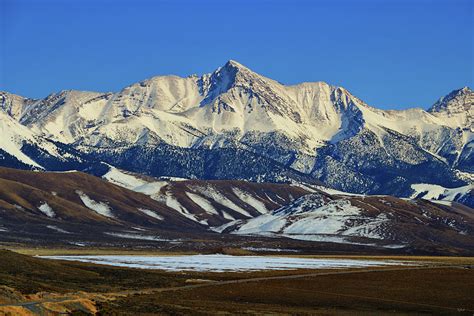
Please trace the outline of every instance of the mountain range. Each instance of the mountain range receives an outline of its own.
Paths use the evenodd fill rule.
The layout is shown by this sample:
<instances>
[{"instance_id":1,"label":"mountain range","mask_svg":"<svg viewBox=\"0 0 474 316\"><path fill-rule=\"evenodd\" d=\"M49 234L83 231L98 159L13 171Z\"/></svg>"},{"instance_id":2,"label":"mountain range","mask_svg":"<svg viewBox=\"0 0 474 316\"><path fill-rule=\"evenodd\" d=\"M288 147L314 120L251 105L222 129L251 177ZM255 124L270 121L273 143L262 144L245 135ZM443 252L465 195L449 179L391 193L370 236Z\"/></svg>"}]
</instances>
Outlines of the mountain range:
<instances>
[{"instance_id":1,"label":"mountain range","mask_svg":"<svg viewBox=\"0 0 474 316\"><path fill-rule=\"evenodd\" d=\"M288 86L260 75L232 60L213 72L200 76L158 76L131 85L118 92L103 93L69 90L51 94L43 99L33 99L0 91L0 167L0 215L0 240L20 241L53 240L58 233L64 242L84 244L97 242L113 244L116 240L141 241L176 240L185 236L227 236L229 242L248 240L241 236L251 235L256 240L272 238L290 238L294 247L306 247L303 241L336 243L412 251L442 252L445 246L456 252L472 248L472 209L474 205L474 92L468 87L452 91L427 109L383 110L372 107L343 88L318 81Z\"/></svg>"},{"instance_id":2,"label":"mountain range","mask_svg":"<svg viewBox=\"0 0 474 316\"><path fill-rule=\"evenodd\" d=\"M262 182L282 182L286 181L321 182L333 188L351 193L408 196L413 193L412 184L423 183L454 187L470 184L473 180L474 164L473 110L474 92L466 87L452 92L441 98L426 111L420 108L396 111L371 107L345 89L320 82L304 83L288 86L260 75L232 60L210 74L189 77L159 76L133 84L116 93L101 93L68 90L52 94L43 99L31 99L4 92L0 93L0 121L4 136L1 146L4 166L17 166L29 169L61 170L97 168L97 162L105 162L125 170L150 175L205 179L240 179Z\"/></svg>"}]
</instances>

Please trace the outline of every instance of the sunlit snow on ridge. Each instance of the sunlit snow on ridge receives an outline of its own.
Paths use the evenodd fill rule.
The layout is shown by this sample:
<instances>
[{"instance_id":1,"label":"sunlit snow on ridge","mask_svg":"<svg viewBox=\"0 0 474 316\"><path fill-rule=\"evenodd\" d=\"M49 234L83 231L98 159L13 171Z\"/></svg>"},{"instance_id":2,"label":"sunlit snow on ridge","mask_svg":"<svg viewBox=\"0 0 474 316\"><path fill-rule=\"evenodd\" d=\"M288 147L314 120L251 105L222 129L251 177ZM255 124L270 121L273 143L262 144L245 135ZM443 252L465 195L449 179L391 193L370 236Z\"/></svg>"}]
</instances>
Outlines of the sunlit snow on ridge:
<instances>
[{"instance_id":1,"label":"sunlit snow on ridge","mask_svg":"<svg viewBox=\"0 0 474 316\"><path fill-rule=\"evenodd\" d=\"M278 270L311 269L331 269L354 268L372 267L398 265L402 265L406 264L405 262L388 260L365 260L343 259L325 259L303 258L277 257L253 256L235 256L215 254L213 255L160 256L129 256L125 255L111 256L107 255L103 256L41 256L44 258L61 260L78 261L124 267L146 269L156 269L172 271L210 271L214 272L237 271Z\"/></svg>"}]
</instances>

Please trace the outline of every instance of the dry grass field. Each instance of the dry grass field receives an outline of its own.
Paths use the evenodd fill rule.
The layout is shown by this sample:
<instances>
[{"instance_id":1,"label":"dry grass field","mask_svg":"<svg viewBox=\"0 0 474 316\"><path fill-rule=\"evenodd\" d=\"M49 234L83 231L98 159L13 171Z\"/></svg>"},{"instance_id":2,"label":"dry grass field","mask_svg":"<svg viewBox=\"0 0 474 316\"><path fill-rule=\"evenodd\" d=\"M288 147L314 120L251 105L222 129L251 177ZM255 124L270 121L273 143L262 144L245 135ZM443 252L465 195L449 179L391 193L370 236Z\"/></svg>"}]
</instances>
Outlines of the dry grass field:
<instances>
[{"instance_id":1,"label":"dry grass field","mask_svg":"<svg viewBox=\"0 0 474 316\"><path fill-rule=\"evenodd\" d=\"M393 271L383 271L320 276L294 279L260 281L256 283L247 283L212 286L188 290L142 295L135 295L104 303L100 307L102 314L149 315L157 314L180 315L205 315L228 314L257 315L263 314L312 315L316 314L329 315L389 315L450 314L471 315L474 311L474 301L471 294L474 289L474 271L469 269L448 268L440 269Z\"/></svg>"},{"instance_id":2,"label":"dry grass field","mask_svg":"<svg viewBox=\"0 0 474 316\"><path fill-rule=\"evenodd\" d=\"M316 315L377 315L444 314L472 315L474 311L474 301L471 294L474 290L474 258L468 257L331 256L335 258L378 259L392 259L412 261L425 266L369 268L334 270L309 270L230 272L169 272L157 270L141 270L82 263L41 259L10 251L0 251L0 315L55 315L62 313L81 315L93 314L102 315L211 315L224 314L259 315ZM38 254L36 249L21 248L24 254ZM68 254L57 249L48 252L43 250L41 254ZM112 254L112 249L109 253L96 249L92 254ZM121 251L113 254L141 254L145 253ZM147 255L161 255L149 251Z\"/></svg>"}]
</instances>

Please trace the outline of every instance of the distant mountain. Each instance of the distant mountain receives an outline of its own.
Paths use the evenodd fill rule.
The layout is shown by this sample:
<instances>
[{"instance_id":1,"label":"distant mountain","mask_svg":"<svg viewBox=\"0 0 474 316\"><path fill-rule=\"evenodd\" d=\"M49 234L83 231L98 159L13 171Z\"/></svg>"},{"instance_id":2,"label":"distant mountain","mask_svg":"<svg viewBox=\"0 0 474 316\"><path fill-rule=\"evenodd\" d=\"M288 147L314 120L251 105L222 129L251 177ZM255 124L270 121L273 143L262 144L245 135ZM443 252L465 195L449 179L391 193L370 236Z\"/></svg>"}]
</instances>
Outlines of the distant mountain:
<instances>
[{"instance_id":1,"label":"distant mountain","mask_svg":"<svg viewBox=\"0 0 474 316\"><path fill-rule=\"evenodd\" d=\"M90 157L78 151L71 146L41 136L37 134L11 117L0 111L0 130L1 134L0 143L0 165L21 169L42 170L58 170L87 169L91 171L99 169L101 164L95 161Z\"/></svg>"},{"instance_id":2,"label":"distant mountain","mask_svg":"<svg viewBox=\"0 0 474 316\"><path fill-rule=\"evenodd\" d=\"M317 82L287 86L258 74L235 61L230 61L210 74L189 77L165 76L156 77L133 84L116 93L104 93L73 91L62 91L37 101L4 92L0 94L0 107L11 123L15 121L31 134L47 143L54 142L68 152L77 152L70 157L83 163L75 169L94 170L95 174L103 174L94 167L99 162L105 162L125 170L153 176L168 176L203 179L235 179L262 182L290 182L323 183L338 190L368 194L388 194L408 197L414 193L413 184L426 183L450 188L465 186L474 180L474 137L473 114L474 92L467 87L452 92L438 101L427 111L418 108L399 111L380 110L368 105L343 88ZM16 147L31 160L26 165L35 167L33 162L48 170L66 169L55 164L44 166L39 162L35 152L28 152L29 140ZM12 166L12 159L9 155L1 165ZM13 156L21 161L27 159L14 150Z\"/></svg>"}]
</instances>

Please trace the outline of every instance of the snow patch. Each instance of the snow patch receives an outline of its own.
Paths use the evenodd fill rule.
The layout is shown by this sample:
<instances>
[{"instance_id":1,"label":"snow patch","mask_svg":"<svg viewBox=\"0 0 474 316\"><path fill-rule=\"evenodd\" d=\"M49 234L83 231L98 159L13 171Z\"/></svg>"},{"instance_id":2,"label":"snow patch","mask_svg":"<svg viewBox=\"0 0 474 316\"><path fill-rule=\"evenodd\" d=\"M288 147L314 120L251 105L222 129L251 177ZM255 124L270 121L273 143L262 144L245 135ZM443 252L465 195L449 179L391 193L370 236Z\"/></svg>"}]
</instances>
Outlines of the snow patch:
<instances>
[{"instance_id":1,"label":"snow patch","mask_svg":"<svg viewBox=\"0 0 474 316\"><path fill-rule=\"evenodd\" d=\"M53 225L47 225L46 227L57 232L62 233L69 234L71 233L58 227Z\"/></svg>"},{"instance_id":2,"label":"snow patch","mask_svg":"<svg viewBox=\"0 0 474 316\"><path fill-rule=\"evenodd\" d=\"M233 188L232 191L236 194L238 198L258 211L259 213L264 214L268 212L268 210L263 202L262 202L251 195L237 188Z\"/></svg>"},{"instance_id":3,"label":"snow patch","mask_svg":"<svg viewBox=\"0 0 474 316\"><path fill-rule=\"evenodd\" d=\"M114 167L110 166L109 171L102 177L110 182L125 188L148 195L156 200L159 194L161 189L169 183L166 181L160 181L150 182L126 173Z\"/></svg>"},{"instance_id":4,"label":"snow patch","mask_svg":"<svg viewBox=\"0 0 474 316\"><path fill-rule=\"evenodd\" d=\"M51 218L54 217L55 217L55 213L51 207L45 202L42 202L42 203L38 208L42 213Z\"/></svg>"},{"instance_id":5,"label":"snow patch","mask_svg":"<svg viewBox=\"0 0 474 316\"><path fill-rule=\"evenodd\" d=\"M216 190L216 189L209 186L205 187L200 187L196 188L201 194L215 201L215 202L235 211L249 218L252 218L253 216L245 210L240 207L233 202L220 192Z\"/></svg>"},{"instance_id":6,"label":"snow patch","mask_svg":"<svg viewBox=\"0 0 474 316\"><path fill-rule=\"evenodd\" d=\"M81 247L83 247L87 246L87 244L82 242L69 242L69 244Z\"/></svg>"},{"instance_id":7,"label":"snow patch","mask_svg":"<svg viewBox=\"0 0 474 316\"><path fill-rule=\"evenodd\" d=\"M175 210L179 213L188 218L196 222L206 225L206 223L202 222L198 219L197 219L195 215L190 213L186 208L181 205L177 199L173 196L172 196L170 192L167 192L166 201L166 205L171 208Z\"/></svg>"},{"instance_id":8,"label":"snow patch","mask_svg":"<svg viewBox=\"0 0 474 316\"><path fill-rule=\"evenodd\" d=\"M148 209L138 208L139 211L149 216L159 220L164 220L164 218L160 215L153 211Z\"/></svg>"},{"instance_id":9,"label":"snow patch","mask_svg":"<svg viewBox=\"0 0 474 316\"><path fill-rule=\"evenodd\" d=\"M220 215L219 214L210 202L201 196L193 193L187 192L186 191L186 195L196 204L207 213L216 215Z\"/></svg>"},{"instance_id":10,"label":"snow patch","mask_svg":"<svg viewBox=\"0 0 474 316\"><path fill-rule=\"evenodd\" d=\"M459 198L468 194L474 189L474 185L472 184L460 187L454 188L446 188L439 185L422 183L418 184L412 184L411 187L414 191L411 197L412 199L421 196L422 199L431 200L438 200L454 202Z\"/></svg>"},{"instance_id":11,"label":"snow patch","mask_svg":"<svg viewBox=\"0 0 474 316\"><path fill-rule=\"evenodd\" d=\"M351 193L345 192L330 188L321 186L317 186L317 189L328 194L333 195L352 196L364 197L367 195Z\"/></svg>"},{"instance_id":12,"label":"snow patch","mask_svg":"<svg viewBox=\"0 0 474 316\"><path fill-rule=\"evenodd\" d=\"M111 218L115 218L109 205L103 202L99 202L95 201L81 191L76 191L82 201L86 207L103 216Z\"/></svg>"},{"instance_id":13,"label":"snow patch","mask_svg":"<svg viewBox=\"0 0 474 316\"><path fill-rule=\"evenodd\" d=\"M225 229L234 225L236 225L242 222L242 220L235 220L230 222L229 222L220 226L214 227L210 227L209 229L215 232L222 233Z\"/></svg>"},{"instance_id":14,"label":"snow patch","mask_svg":"<svg viewBox=\"0 0 474 316\"><path fill-rule=\"evenodd\" d=\"M125 188L133 190L136 187L138 187L147 183L147 182L136 177L123 172L118 169L114 167L110 166L110 168L108 172L102 177L110 182Z\"/></svg>"},{"instance_id":15,"label":"snow patch","mask_svg":"<svg viewBox=\"0 0 474 316\"><path fill-rule=\"evenodd\" d=\"M222 211L222 214L223 218L233 221L231 220L235 220L235 218L226 212L224 211Z\"/></svg>"},{"instance_id":16,"label":"snow patch","mask_svg":"<svg viewBox=\"0 0 474 316\"><path fill-rule=\"evenodd\" d=\"M274 248L256 247L243 247L242 249L251 251L262 252L299 252L299 250L292 249Z\"/></svg>"}]
</instances>

